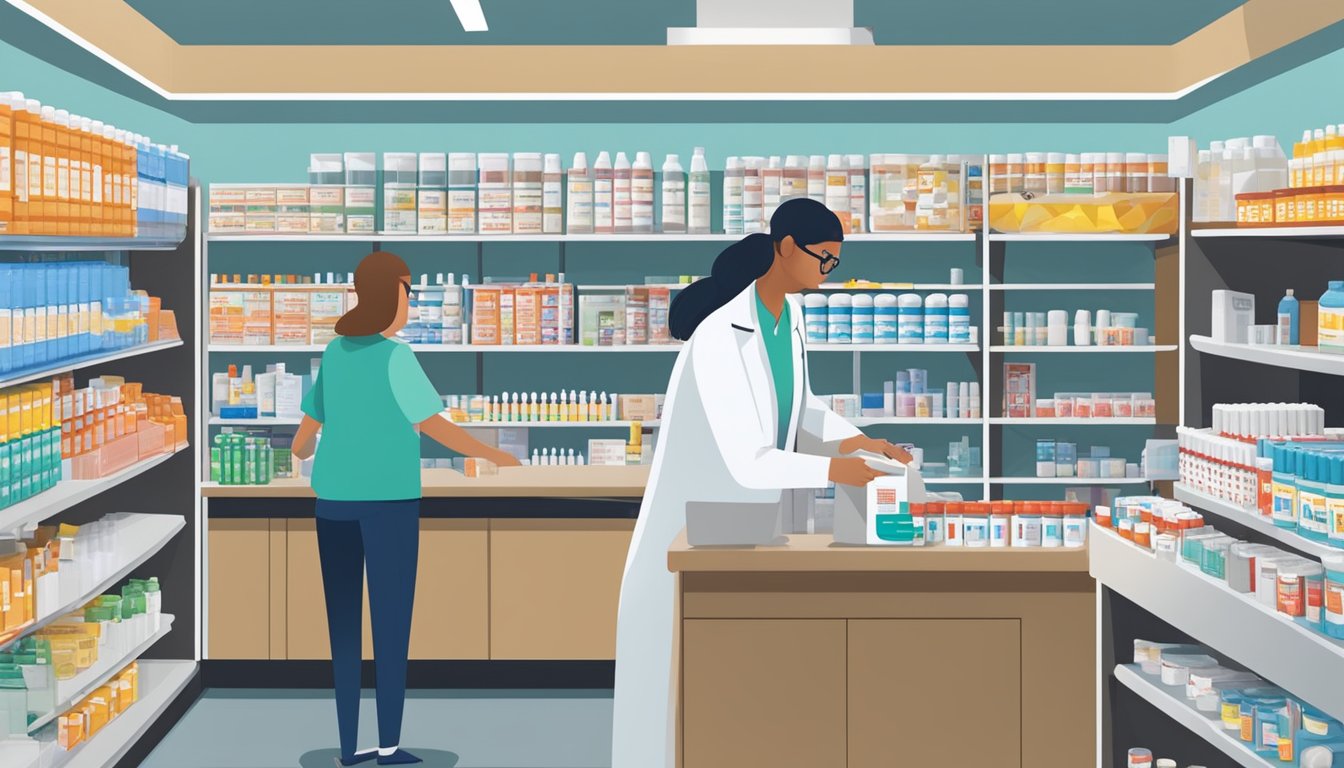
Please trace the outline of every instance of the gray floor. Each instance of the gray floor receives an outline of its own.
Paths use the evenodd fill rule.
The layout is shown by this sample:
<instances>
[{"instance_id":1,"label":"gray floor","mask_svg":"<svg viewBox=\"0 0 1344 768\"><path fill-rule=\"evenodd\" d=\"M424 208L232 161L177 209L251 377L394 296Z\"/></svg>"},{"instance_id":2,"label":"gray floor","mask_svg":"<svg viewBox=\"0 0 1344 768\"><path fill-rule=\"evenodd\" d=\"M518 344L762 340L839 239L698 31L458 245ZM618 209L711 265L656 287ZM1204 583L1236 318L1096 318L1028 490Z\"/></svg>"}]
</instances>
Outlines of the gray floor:
<instances>
[{"instance_id":1,"label":"gray floor","mask_svg":"<svg viewBox=\"0 0 1344 768\"><path fill-rule=\"evenodd\" d=\"M424 768L605 768L610 765L611 707L610 691L413 691L408 694L401 745L425 759ZM334 702L329 692L300 690L256 690L209 689L143 763L143 768L332 768L338 751ZM361 747L376 746L376 708L368 690L361 707Z\"/></svg>"}]
</instances>

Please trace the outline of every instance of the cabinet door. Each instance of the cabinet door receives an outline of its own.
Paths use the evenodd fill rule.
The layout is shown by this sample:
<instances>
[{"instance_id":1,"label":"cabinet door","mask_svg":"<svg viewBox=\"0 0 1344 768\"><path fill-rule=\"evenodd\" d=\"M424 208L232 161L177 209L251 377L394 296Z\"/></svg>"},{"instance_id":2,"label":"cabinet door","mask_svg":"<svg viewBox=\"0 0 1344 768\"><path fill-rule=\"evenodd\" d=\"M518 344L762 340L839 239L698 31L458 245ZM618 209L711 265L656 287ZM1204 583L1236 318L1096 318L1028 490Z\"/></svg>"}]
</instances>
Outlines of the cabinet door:
<instances>
[{"instance_id":1,"label":"cabinet door","mask_svg":"<svg viewBox=\"0 0 1344 768\"><path fill-rule=\"evenodd\" d=\"M621 579L635 521L588 519L551 520L543 519L507 520L491 520L490 592L490 658L542 660L614 660L616 624Z\"/></svg>"},{"instance_id":2,"label":"cabinet door","mask_svg":"<svg viewBox=\"0 0 1344 768\"><path fill-rule=\"evenodd\" d=\"M769 766L773 768L825 768L846 766L845 688L846 684L846 628L844 620L687 620L683 622L683 768L741 768L745 766Z\"/></svg>"},{"instance_id":3,"label":"cabinet door","mask_svg":"<svg viewBox=\"0 0 1344 768\"><path fill-rule=\"evenodd\" d=\"M212 659L244 659L255 660L271 658L269 643L270 611L270 574L269 569L270 521L266 519L217 519L210 521L208 537L208 657Z\"/></svg>"},{"instance_id":4,"label":"cabinet door","mask_svg":"<svg viewBox=\"0 0 1344 768\"><path fill-rule=\"evenodd\" d=\"M849 734L848 768L888 768L893 765L925 765L1021 767L1021 674L1020 625L1017 619L903 619L899 620L855 620L848 622L848 694Z\"/></svg>"},{"instance_id":5,"label":"cabinet door","mask_svg":"<svg viewBox=\"0 0 1344 768\"><path fill-rule=\"evenodd\" d=\"M415 603L410 644L410 659L487 659L489 648L488 522L484 520L427 519L422 520Z\"/></svg>"}]
</instances>

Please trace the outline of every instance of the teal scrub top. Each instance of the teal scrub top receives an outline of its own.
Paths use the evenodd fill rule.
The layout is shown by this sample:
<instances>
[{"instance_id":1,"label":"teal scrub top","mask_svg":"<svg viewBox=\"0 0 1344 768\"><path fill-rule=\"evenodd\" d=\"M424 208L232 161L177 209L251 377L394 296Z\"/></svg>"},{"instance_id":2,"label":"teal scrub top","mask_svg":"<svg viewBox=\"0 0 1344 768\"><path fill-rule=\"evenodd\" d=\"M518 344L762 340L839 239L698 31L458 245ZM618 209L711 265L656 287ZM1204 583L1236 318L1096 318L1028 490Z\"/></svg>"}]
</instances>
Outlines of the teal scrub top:
<instances>
[{"instance_id":1,"label":"teal scrub top","mask_svg":"<svg viewBox=\"0 0 1344 768\"><path fill-rule=\"evenodd\" d=\"M756 293L758 317L774 387L778 418L777 433L777 449L785 449L793 408L793 369L791 312L788 300L784 301L780 317L772 324L776 318Z\"/></svg>"},{"instance_id":2,"label":"teal scrub top","mask_svg":"<svg viewBox=\"0 0 1344 768\"><path fill-rule=\"evenodd\" d=\"M356 337L339 337L326 346L317 380L303 401L302 412L323 424L313 471L312 486L318 499L342 501L383 501L421 498L420 435L414 426L442 411L442 401L407 344L380 335Z\"/></svg>"}]
</instances>

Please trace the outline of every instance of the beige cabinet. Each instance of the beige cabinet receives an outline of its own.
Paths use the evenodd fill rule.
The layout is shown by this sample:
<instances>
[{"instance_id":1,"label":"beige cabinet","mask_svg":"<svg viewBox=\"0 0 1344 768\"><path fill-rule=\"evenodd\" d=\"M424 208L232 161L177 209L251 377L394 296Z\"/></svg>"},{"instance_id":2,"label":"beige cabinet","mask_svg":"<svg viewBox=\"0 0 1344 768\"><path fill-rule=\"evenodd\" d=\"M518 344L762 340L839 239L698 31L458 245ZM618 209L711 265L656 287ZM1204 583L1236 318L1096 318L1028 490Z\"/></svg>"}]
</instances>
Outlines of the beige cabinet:
<instances>
[{"instance_id":1,"label":"beige cabinet","mask_svg":"<svg viewBox=\"0 0 1344 768\"><path fill-rule=\"evenodd\" d=\"M683 622L683 759L685 768L740 768L744 766L769 766L773 768L811 768L846 765L846 622L842 620L687 620Z\"/></svg>"},{"instance_id":2,"label":"beige cabinet","mask_svg":"<svg viewBox=\"0 0 1344 768\"><path fill-rule=\"evenodd\" d=\"M493 519L490 534L490 658L524 660L553 659L586 660L610 660L615 658L616 617L622 573L634 526L634 520L568 519Z\"/></svg>"},{"instance_id":3,"label":"beige cabinet","mask_svg":"<svg viewBox=\"0 0 1344 768\"><path fill-rule=\"evenodd\" d=\"M208 532L208 604L209 616L207 640L209 656L214 659L272 659L269 640L271 619L270 564L270 519L227 519L210 521Z\"/></svg>"},{"instance_id":4,"label":"beige cabinet","mask_svg":"<svg viewBox=\"0 0 1344 768\"><path fill-rule=\"evenodd\" d=\"M421 523L421 536L417 575L416 596L411 635L410 658L480 660L489 657L489 533L487 520L424 519Z\"/></svg>"},{"instance_id":5,"label":"beige cabinet","mask_svg":"<svg viewBox=\"0 0 1344 768\"><path fill-rule=\"evenodd\" d=\"M1020 622L1015 619L893 619L848 621L848 768L888 768L897 757L901 765L953 765L1021 768L1021 671Z\"/></svg>"}]
</instances>

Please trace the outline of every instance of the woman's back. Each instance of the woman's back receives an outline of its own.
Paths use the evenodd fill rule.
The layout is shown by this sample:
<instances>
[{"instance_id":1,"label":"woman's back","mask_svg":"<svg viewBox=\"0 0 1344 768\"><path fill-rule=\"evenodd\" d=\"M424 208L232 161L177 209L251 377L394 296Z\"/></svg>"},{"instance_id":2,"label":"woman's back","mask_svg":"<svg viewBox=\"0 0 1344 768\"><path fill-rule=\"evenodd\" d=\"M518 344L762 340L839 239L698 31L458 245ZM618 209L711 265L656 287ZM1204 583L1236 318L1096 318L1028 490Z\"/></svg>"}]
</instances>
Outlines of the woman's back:
<instances>
[{"instance_id":1,"label":"woman's back","mask_svg":"<svg viewBox=\"0 0 1344 768\"><path fill-rule=\"evenodd\" d=\"M441 411L441 402L407 344L379 335L338 338L331 342L324 353L320 373L309 395L314 417L324 425L315 462L312 484L318 497L333 500L411 499L420 497L420 436L413 426Z\"/></svg>"}]
</instances>

